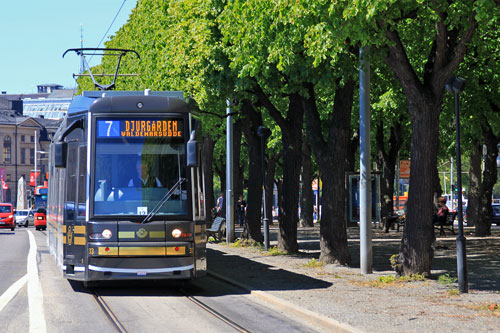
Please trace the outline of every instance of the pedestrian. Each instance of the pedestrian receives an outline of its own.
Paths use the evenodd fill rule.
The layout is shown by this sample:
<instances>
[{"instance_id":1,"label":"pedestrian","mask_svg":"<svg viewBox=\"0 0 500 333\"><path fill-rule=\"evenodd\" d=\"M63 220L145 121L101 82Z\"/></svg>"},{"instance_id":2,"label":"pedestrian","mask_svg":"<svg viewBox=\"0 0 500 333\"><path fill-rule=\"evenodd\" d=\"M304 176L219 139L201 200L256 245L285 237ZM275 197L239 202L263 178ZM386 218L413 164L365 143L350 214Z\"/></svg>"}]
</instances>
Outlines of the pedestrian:
<instances>
[{"instance_id":1,"label":"pedestrian","mask_svg":"<svg viewBox=\"0 0 500 333\"><path fill-rule=\"evenodd\" d=\"M447 202L446 198L442 196L438 198L437 203L437 211L433 216L433 224L444 224L449 213L449 210L445 203Z\"/></svg>"},{"instance_id":2,"label":"pedestrian","mask_svg":"<svg viewBox=\"0 0 500 333\"><path fill-rule=\"evenodd\" d=\"M225 193L221 192L219 197L217 198L216 207L217 211L217 215L218 217L222 217L223 215L224 196L224 194Z\"/></svg>"},{"instance_id":3,"label":"pedestrian","mask_svg":"<svg viewBox=\"0 0 500 333\"><path fill-rule=\"evenodd\" d=\"M237 209L239 225L242 226L244 225L244 221L246 208L246 203L244 199L243 201L243 197L241 194L237 203Z\"/></svg>"}]
</instances>

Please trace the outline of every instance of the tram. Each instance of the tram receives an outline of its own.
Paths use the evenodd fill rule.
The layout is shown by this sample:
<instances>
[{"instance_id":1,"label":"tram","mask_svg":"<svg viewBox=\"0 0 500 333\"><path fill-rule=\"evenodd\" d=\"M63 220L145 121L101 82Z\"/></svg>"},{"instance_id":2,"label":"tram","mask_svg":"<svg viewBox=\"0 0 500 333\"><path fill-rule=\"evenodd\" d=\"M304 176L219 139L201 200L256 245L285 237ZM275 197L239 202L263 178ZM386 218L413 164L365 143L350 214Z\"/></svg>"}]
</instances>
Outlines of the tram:
<instances>
[{"instance_id":1,"label":"tram","mask_svg":"<svg viewBox=\"0 0 500 333\"><path fill-rule=\"evenodd\" d=\"M189 109L180 92L156 92L147 91L89 91L75 97L60 127L54 136L49 153L49 187L47 216L49 249L66 278L81 281L86 285L93 281L139 279L194 279L206 274L206 223L204 201L204 184L199 143L200 133L199 123Z\"/></svg>"}]
</instances>

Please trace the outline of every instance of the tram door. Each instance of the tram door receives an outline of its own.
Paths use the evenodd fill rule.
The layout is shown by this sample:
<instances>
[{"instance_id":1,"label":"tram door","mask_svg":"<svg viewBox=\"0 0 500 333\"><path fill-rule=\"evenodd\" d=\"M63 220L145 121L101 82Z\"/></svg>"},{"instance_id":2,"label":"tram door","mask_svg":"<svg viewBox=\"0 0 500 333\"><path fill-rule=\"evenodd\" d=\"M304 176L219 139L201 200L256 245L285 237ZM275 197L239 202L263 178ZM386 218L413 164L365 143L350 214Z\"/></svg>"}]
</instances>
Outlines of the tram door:
<instances>
[{"instance_id":1,"label":"tram door","mask_svg":"<svg viewBox=\"0 0 500 333\"><path fill-rule=\"evenodd\" d=\"M86 240L85 233L85 201L86 171L86 146L80 146L78 142L73 142L68 144L68 151L66 169L67 174L66 191L65 220L66 239L65 246L65 263L67 267L67 274L74 274L74 270L75 266L84 266L84 259Z\"/></svg>"}]
</instances>

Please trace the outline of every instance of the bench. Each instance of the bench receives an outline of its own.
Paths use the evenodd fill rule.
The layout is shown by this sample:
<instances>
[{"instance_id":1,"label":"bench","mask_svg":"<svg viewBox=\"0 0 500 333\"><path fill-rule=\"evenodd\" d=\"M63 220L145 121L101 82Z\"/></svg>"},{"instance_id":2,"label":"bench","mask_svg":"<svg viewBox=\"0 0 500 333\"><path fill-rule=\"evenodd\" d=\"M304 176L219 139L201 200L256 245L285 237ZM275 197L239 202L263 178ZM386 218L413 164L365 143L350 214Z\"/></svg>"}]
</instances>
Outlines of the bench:
<instances>
[{"instance_id":1,"label":"bench","mask_svg":"<svg viewBox=\"0 0 500 333\"><path fill-rule=\"evenodd\" d=\"M210 228L206 230L207 234L207 238L208 237L212 236L216 242L218 242L222 240L222 237L226 236L225 235L225 228L226 230L225 223L225 219L221 217L216 217L218 218L215 218Z\"/></svg>"},{"instance_id":2,"label":"bench","mask_svg":"<svg viewBox=\"0 0 500 333\"><path fill-rule=\"evenodd\" d=\"M405 221L405 216L403 215L389 215L383 218L384 230L387 234L388 233L390 228L395 224L397 227L397 231L399 231L400 227L404 227Z\"/></svg>"},{"instance_id":3,"label":"bench","mask_svg":"<svg viewBox=\"0 0 500 333\"><path fill-rule=\"evenodd\" d=\"M457 215L457 212L450 212L452 213L448 213L445 219L439 220L435 223L434 224L434 228L440 230L440 236L444 236L445 234L444 228L445 229L450 230L455 236L454 225L454 221Z\"/></svg>"}]
</instances>

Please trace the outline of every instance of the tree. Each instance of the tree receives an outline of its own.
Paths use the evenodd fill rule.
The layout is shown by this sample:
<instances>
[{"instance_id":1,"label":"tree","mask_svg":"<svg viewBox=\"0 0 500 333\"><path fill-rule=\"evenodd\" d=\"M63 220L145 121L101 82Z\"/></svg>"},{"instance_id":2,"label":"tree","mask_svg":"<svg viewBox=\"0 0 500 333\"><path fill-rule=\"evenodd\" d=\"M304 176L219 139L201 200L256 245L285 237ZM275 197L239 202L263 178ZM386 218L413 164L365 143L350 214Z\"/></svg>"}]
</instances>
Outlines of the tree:
<instances>
[{"instance_id":1,"label":"tree","mask_svg":"<svg viewBox=\"0 0 500 333\"><path fill-rule=\"evenodd\" d=\"M475 9L478 4L471 0L459 4L440 1L426 3L396 3L392 4L382 1L376 1L364 7L354 2L347 11L347 16L354 41L377 44L379 52L383 54L387 65L392 71L401 85L408 104L408 112L412 124L411 155L412 166L411 171L406 223L396 271L403 275L419 273L430 275L433 252L431 247L434 237L431 216L433 209L433 194L435 187L435 177L428 177L436 173L438 145L439 119L446 80L456 70L466 54L467 45L471 40L478 25ZM361 30L355 23L361 24Z\"/></svg>"}]
</instances>

